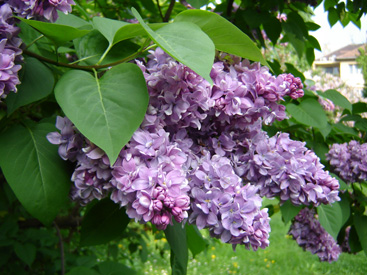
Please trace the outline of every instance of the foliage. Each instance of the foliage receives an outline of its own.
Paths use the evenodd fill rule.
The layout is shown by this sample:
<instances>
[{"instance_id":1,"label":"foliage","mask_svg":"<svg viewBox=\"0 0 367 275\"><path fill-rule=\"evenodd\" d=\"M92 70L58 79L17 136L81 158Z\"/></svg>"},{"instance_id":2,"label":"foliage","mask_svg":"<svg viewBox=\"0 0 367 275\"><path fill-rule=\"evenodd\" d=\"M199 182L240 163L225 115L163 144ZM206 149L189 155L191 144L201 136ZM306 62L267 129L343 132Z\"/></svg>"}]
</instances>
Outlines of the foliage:
<instances>
[{"instance_id":1,"label":"foliage","mask_svg":"<svg viewBox=\"0 0 367 275\"><path fill-rule=\"evenodd\" d=\"M309 32L319 28L310 18L312 8L322 3L328 12L331 26L339 20L344 26L351 22L360 26L359 19L367 10L365 1L272 1L196 1L71 1L28 1L9 0L1 1L0 16L0 100L0 269L2 273L33 274L107 274L116 273L133 274L133 258L139 257L143 262L147 260L147 229L168 240L159 250L170 250L172 274L186 274L189 251L194 257L206 249L208 242L197 229L208 228L211 235L233 245L243 244L248 248L265 248L268 244L269 216L280 210L285 223L294 222L303 207L317 209L319 224L341 245L347 241L346 250L353 253L367 251L366 226L366 179L346 183L341 179L332 178L322 168L339 170L327 162L326 154L333 143L366 142L366 104L353 103L332 88L321 95L342 109L341 118L331 118L318 101L320 91L302 90L304 77L291 63L283 64L273 56L266 60L259 49L286 43L291 45L298 56L311 65L314 59L314 49L320 49L319 43ZM172 150L169 161L163 160L166 176L161 185L173 184L173 190L157 194L146 192L154 176L158 182L161 178L137 168L129 161L138 159L136 154L146 154L150 164L157 161L148 149L153 146L142 132L159 124L149 125L149 116L154 109L167 117L186 105L197 109L188 115L188 108L180 114L186 119L171 120L153 134L164 150ZM194 100L177 104L163 88L154 93L154 81L162 81L164 69L170 79L208 93L222 92L208 107L196 91ZM111 191L115 180L131 174L140 176L133 187L120 192ZM278 160L282 160L289 166L288 155L297 154L291 164L300 168L271 175ZM260 209L261 196L277 197L276 203ZM297 190L290 189L295 174L308 184ZM124 262L115 262L121 242L127 247ZM108 256L98 263L96 255L106 248ZM236 225L245 215L253 232L243 225ZM170 69L184 71L185 83L178 74L170 75ZM260 100L251 102L247 93L250 89ZM211 199L218 200L218 208L206 205ZM192 161L185 172L180 171L190 156ZM195 141L195 146L185 144L186 136ZM175 143L163 143L168 136L175 137ZM254 163L248 173L243 172L247 163ZM155 209L153 214L151 197L158 201ZM341 200L337 202L336 189L339 185ZM240 62L242 57L258 63ZM287 180L280 180L276 175L287 175ZM274 76L262 65L270 67ZM188 131L183 137L181 127ZM132 218L145 224L137 225ZM164 110L167 102L173 106ZM240 111L235 106L241 101Z\"/></svg>"}]
</instances>

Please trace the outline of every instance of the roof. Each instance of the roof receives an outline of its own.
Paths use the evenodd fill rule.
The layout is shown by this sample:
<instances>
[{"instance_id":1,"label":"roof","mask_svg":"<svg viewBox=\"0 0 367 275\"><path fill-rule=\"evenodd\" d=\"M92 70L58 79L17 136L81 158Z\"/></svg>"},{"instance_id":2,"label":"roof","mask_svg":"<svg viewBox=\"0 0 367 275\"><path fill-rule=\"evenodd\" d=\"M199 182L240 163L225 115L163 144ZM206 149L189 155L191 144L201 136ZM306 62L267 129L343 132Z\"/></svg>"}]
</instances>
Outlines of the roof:
<instances>
[{"instance_id":1,"label":"roof","mask_svg":"<svg viewBox=\"0 0 367 275\"><path fill-rule=\"evenodd\" d=\"M348 59L356 59L356 58L359 54L358 48L364 48L362 47L366 44L352 44L344 47L326 55L322 59L326 58L326 59L330 60L331 59L337 60Z\"/></svg>"}]
</instances>

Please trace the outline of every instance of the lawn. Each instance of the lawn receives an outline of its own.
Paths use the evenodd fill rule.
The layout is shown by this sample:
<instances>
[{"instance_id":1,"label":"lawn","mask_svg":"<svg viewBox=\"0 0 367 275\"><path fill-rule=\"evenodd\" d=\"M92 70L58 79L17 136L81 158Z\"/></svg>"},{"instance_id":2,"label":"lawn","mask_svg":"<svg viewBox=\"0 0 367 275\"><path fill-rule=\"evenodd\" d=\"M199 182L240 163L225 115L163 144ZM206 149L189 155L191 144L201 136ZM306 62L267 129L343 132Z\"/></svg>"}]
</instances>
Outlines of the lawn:
<instances>
[{"instance_id":1,"label":"lawn","mask_svg":"<svg viewBox=\"0 0 367 275\"><path fill-rule=\"evenodd\" d=\"M279 213L272 215L271 225L272 231L270 235L270 245L266 250L249 251L242 247L238 247L234 253L231 246L216 240L210 240L209 245L207 250L201 253L194 258L190 255L188 270L188 275L211 274L280 274L284 275L291 274L351 274L355 275L362 274L367 274L366 256L363 252L356 255L342 254L337 262L332 263L324 262L320 262L317 256L301 249L287 234L287 228L282 221ZM169 261L169 252L164 252L162 256L158 253L152 253L148 255L148 261L139 267L135 264L134 269L143 274L170 274ZM167 244L165 239L155 240L152 235L152 239L148 240L149 250L153 252L152 247L161 248Z\"/></svg>"}]
</instances>

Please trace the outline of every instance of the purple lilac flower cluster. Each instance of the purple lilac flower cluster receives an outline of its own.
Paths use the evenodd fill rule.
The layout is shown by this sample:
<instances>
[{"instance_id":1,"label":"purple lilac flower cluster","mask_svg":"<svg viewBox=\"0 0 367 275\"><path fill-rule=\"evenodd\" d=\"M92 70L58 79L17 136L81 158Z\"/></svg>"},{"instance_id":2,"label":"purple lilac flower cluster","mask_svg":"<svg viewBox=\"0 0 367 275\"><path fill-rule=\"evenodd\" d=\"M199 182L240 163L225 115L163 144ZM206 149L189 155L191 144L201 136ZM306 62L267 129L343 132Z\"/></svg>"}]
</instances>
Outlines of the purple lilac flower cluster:
<instances>
[{"instance_id":1,"label":"purple lilac flower cluster","mask_svg":"<svg viewBox=\"0 0 367 275\"><path fill-rule=\"evenodd\" d=\"M151 52L147 63L137 61L144 74L150 96L150 101L144 120L127 145L122 149L116 162L110 167L105 154L80 135L69 120L60 118L57 127L62 133L50 133L48 137L52 143L60 145L59 152L62 158L78 162L72 178L74 182L72 197L86 203L94 197L99 199L109 194L113 201L126 208L129 217L141 222L150 222L163 230L174 218L178 222L188 222L210 230L211 235L233 245L241 244L255 249L267 247L270 229L267 209L261 209L261 196L281 196L282 201L290 199L295 204L309 204L330 203L337 200L337 183L326 173L314 154L306 149L303 143L290 140L284 133L270 139L261 128L263 123L270 124L275 120L286 119L285 108L279 102L286 96L297 98L303 95L302 82L288 73L277 77L270 74L268 69L256 63L229 56L220 55L211 72L213 86L190 69L174 60L159 48Z\"/></svg>"},{"instance_id":2,"label":"purple lilac flower cluster","mask_svg":"<svg viewBox=\"0 0 367 275\"><path fill-rule=\"evenodd\" d=\"M266 209L260 210L262 199L257 193L258 188L249 184L243 185L241 178L235 173L233 168L229 159L218 155L213 155L211 158L208 152L200 161L200 165L190 173L190 194L192 201L189 222L197 225L198 229L208 228L212 236L220 239L226 243L231 243L234 247L238 244L244 244L248 249L251 245L255 251L259 247L263 248L267 247L269 243L268 239L270 230L268 213Z\"/></svg>"},{"instance_id":3,"label":"purple lilac flower cluster","mask_svg":"<svg viewBox=\"0 0 367 275\"><path fill-rule=\"evenodd\" d=\"M72 0L8 0L7 3L11 6L13 10L18 16L26 18L34 18L40 20L44 18L54 23L57 20L58 16L57 12L58 10L64 13L68 13L72 11L71 5L75 5L75 2Z\"/></svg>"},{"instance_id":4,"label":"purple lilac flower cluster","mask_svg":"<svg viewBox=\"0 0 367 275\"><path fill-rule=\"evenodd\" d=\"M290 139L288 133L279 133L270 138L264 138L255 143L253 142L247 153L240 157L243 164L243 176L250 182L258 186L260 191L260 196L273 197L278 196L282 202L289 200L295 205L315 205L332 203L339 200L338 193L339 184L337 180L329 175L328 171L323 170L324 167L315 153L307 149L304 142L296 141Z\"/></svg>"},{"instance_id":5,"label":"purple lilac flower cluster","mask_svg":"<svg viewBox=\"0 0 367 275\"><path fill-rule=\"evenodd\" d=\"M313 209L303 208L295 218L291 226L289 233L297 242L302 248L309 251L313 254L317 254L321 261L326 261L331 262L337 260L341 252L341 249L331 235L327 233L315 216L315 210Z\"/></svg>"},{"instance_id":6,"label":"purple lilac flower cluster","mask_svg":"<svg viewBox=\"0 0 367 275\"><path fill-rule=\"evenodd\" d=\"M12 91L16 92L17 90L16 85L20 84L18 77L18 72L21 68L21 66L16 64L22 60L22 50L20 49L21 41L17 36L20 30L19 28L15 26L14 21L12 18L12 10L10 6L6 4L0 6L0 101L3 99Z\"/></svg>"},{"instance_id":7,"label":"purple lilac flower cluster","mask_svg":"<svg viewBox=\"0 0 367 275\"><path fill-rule=\"evenodd\" d=\"M326 155L327 159L334 170L342 179L348 183L358 182L367 180L367 143L361 144L358 142L353 140L348 143L338 144L334 144L330 147L329 151Z\"/></svg>"},{"instance_id":8,"label":"purple lilac flower cluster","mask_svg":"<svg viewBox=\"0 0 367 275\"><path fill-rule=\"evenodd\" d=\"M72 199L79 201L83 206L95 198L100 199L106 196L108 191L106 187L112 177L109 160L103 151L89 142L85 137L80 134L68 118L57 117L56 124L56 128L60 130L60 133L56 132L48 133L47 138L50 143L59 145L58 152L62 159L77 162L76 168L72 176L72 181L74 182L74 186L72 186L71 195Z\"/></svg>"}]
</instances>

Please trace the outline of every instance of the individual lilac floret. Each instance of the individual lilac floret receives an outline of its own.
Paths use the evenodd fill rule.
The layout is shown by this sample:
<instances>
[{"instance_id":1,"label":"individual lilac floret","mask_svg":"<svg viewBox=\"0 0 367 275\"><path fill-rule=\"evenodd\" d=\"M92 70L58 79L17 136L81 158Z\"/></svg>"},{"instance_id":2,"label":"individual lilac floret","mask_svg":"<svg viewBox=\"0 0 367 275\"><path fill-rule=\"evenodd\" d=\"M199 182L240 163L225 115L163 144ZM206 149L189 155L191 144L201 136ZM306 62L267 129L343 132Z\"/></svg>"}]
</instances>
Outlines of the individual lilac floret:
<instances>
[{"instance_id":1,"label":"individual lilac floret","mask_svg":"<svg viewBox=\"0 0 367 275\"><path fill-rule=\"evenodd\" d=\"M345 181L348 183L358 182L367 180L367 143L360 144L359 142L353 140L348 143L340 144L334 144L330 147L329 151L326 155L326 157L334 171Z\"/></svg>"},{"instance_id":2,"label":"individual lilac floret","mask_svg":"<svg viewBox=\"0 0 367 275\"><path fill-rule=\"evenodd\" d=\"M249 250L250 246L254 250L267 247L269 243L268 239L270 230L268 213L267 215L267 209L260 210L261 204L261 199L257 192L257 187L248 184L243 186L241 178L236 175L230 163L229 159L216 155L210 158L210 154L206 154L200 162L202 164L191 172L190 180L191 213L189 217L189 223L196 224L199 229L208 228L212 236L218 238L223 242L232 244L234 248L238 244L245 245Z\"/></svg>"},{"instance_id":3,"label":"individual lilac floret","mask_svg":"<svg viewBox=\"0 0 367 275\"><path fill-rule=\"evenodd\" d=\"M279 133L271 138L265 138L258 142L251 144L250 149L242 158L242 162L247 163L242 167L244 176L250 183L259 187L261 196L271 197L278 196L282 202L289 200L295 205L308 205L312 204L316 206L321 203L326 204L332 203L339 200L338 193L339 184L337 180L329 175L327 171L323 170L324 167L315 153L307 149L304 142L291 140L288 134L284 133Z\"/></svg>"},{"instance_id":4,"label":"individual lilac floret","mask_svg":"<svg viewBox=\"0 0 367 275\"><path fill-rule=\"evenodd\" d=\"M56 128L61 132L52 132L47 135L47 138L51 144L59 145L58 151L61 158L65 160L75 161L77 159L77 155L81 153L80 151L82 148L84 141L83 137L76 129L70 120L66 117L60 117L58 116L56 120Z\"/></svg>"},{"instance_id":5,"label":"individual lilac floret","mask_svg":"<svg viewBox=\"0 0 367 275\"><path fill-rule=\"evenodd\" d=\"M341 248L339 246L330 234L321 226L320 222L316 219L315 214L315 210L313 209L303 208L295 218L290 228L289 234L297 241L298 245L304 249L309 251L313 254L315 254L319 257L320 261L325 261L332 262L337 260L341 252Z\"/></svg>"}]
</instances>

